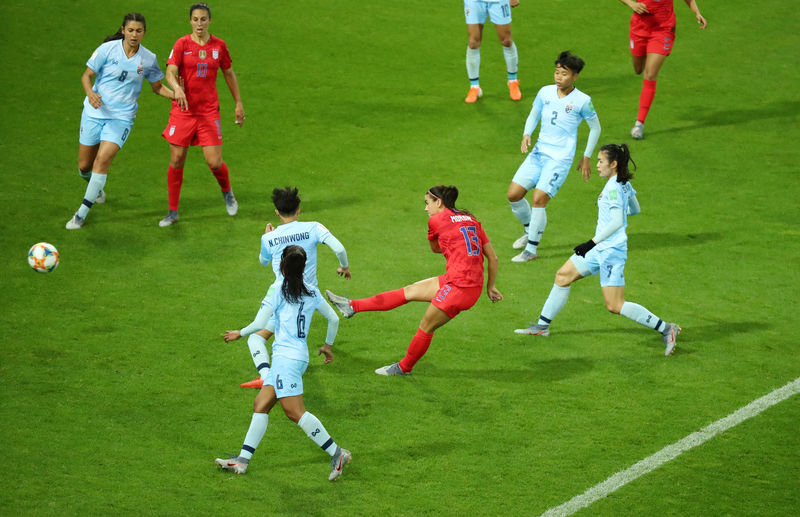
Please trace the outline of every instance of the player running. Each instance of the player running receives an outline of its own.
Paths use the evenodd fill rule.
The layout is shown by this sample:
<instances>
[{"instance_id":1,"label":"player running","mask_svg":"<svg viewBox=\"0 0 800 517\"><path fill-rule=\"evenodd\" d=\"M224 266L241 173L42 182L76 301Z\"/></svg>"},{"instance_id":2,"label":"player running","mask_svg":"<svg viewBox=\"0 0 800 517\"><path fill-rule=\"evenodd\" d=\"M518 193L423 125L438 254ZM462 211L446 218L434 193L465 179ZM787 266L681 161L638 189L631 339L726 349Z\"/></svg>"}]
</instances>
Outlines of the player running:
<instances>
[{"instance_id":1,"label":"player running","mask_svg":"<svg viewBox=\"0 0 800 517\"><path fill-rule=\"evenodd\" d=\"M571 283L590 275L600 274L600 283L607 310L615 314L620 314L647 327L661 332L665 348L665 356L674 354L677 335L681 333L681 327L674 323L667 323L642 306L624 299L624 268L627 257L627 216L639 214L640 209L635 190L629 181L634 177L627 167L629 162L633 163L627 145L608 144L602 147L598 154L597 170L600 176L608 179L598 200L598 218L594 238L575 247L575 252L556 273L555 283L547 299L537 322L524 329L516 329L515 333L548 336L551 322L568 301Z\"/></svg>"},{"instance_id":2,"label":"player running","mask_svg":"<svg viewBox=\"0 0 800 517\"><path fill-rule=\"evenodd\" d=\"M542 87L537 94L524 128L521 149L522 154L527 153L531 142L531 135L537 124L541 121L538 139L532 151L519 167L508 188L507 196L513 213L524 226L525 233L513 243L513 249L524 249L521 253L512 258L512 262L524 263L537 258L537 250L547 223L546 206L563 184L569 172L575 154L577 142L577 130L582 120L586 120L590 130L585 150L578 167L587 181L591 172L590 158L601 134L600 123L589 96L577 89L574 84L584 66L584 61L566 50L560 54L555 62L555 84ZM534 187L531 207L525 199L527 192Z\"/></svg>"},{"instance_id":3,"label":"player running","mask_svg":"<svg viewBox=\"0 0 800 517\"><path fill-rule=\"evenodd\" d=\"M264 327L273 315L276 322L276 337L273 347L273 365L254 403L254 412L239 455L235 458L214 460L221 468L240 474L244 474L254 453L267 429L269 413L278 401L287 417L300 426L310 439L330 455L332 468L328 479L333 482L340 476L344 467L352 458L351 452L338 446L318 418L304 408L302 377L307 368L309 360L307 337L314 309L325 303L317 287L303 283L306 272L306 252L299 246L291 245L284 248L281 256L280 269L283 276L280 288L272 290L252 323L238 332L242 335L248 336ZM326 343L318 352L325 355L325 362L330 362L333 358L330 346Z\"/></svg>"},{"instance_id":4,"label":"player running","mask_svg":"<svg viewBox=\"0 0 800 517\"><path fill-rule=\"evenodd\" d=\"M516 102L522 97L517 76L518 68L518 55L517 48L513 40L511 29L511 9L519 4L519 0L464 0L465 15L468 32L468 45L466 53L466 64L470 87L465 103L475 103L483 94L479 81L480 61L480 49L484 24L488 16L495 26L497 34L503 48L503 53L507 68L507 82L510 98Z\"/></svg>"},{"instance_id":5,"label":"player running","mask_svg":"<svg viewBox=\"0 0 800 517\"><path fill-rule=\"evenodd\" d=\"M346 250L339 240L324 226L317 222L299 222L300 201L297 188L287 187L280 189L274 189L272 195L275 211L281 221L279 226L275 227L267 222L265 232L261 239L261 250L258 259L263 266L272 265L276 281L270 286L262 304L266 303L274 291L282 286L283 278L279 261L274 260L282 255L284 249L290 244L302 247L307 257L304 275L305 285L317 287L317 246L321 243L327 245L336 255L340 265L337 269L337 273L349 280L351 277ZM247 341L251 356L259 373L259 377L240 386L246 387L260 388L269 370L270 364L265 342L274 334L276 321L273 316L265 327L250 335ZM318 310L328 321L327 346L332 346L338 329L339 318L327 302L323 299ZM239 339L240 335L235 331L231 331L225 335L226 341Z\"/></svg>"},{"instance_id":6,"label":"player running","mask_svg":"<svg viewBox=\"0 0 800 517\"><path fill-rule=\"evenodd\" d=\"M624 4L631 8L633 12L630 23L630 49L632 56L634 70L637 75L644 73L637 119L630 135L636 139L643 139L644 124L656 92L656 85L658 73L666 58L671 52L675 37L676 21L673 0L619 0ZM700 12L695 0L684 0L695 15L700 29L705 29L708 24Z\"/></svg>"},{"instance_id":7,"label":"player running","mask_svg":"<svg viewBox=\"0 0 800 517\"><path fill-rule=\"evenodd\" d=\"M227 46L223 40L212 35L208 31L211 20L210 7L204 3L195 3L190 8L190 21L193 32L176 40L167 62L166 79L176 91L176 101L172 104L168 125L161 135L170 143L170 163L168 169L168 179L169 209L166 217L159 222L159 226L166 228L179 220L178 209L184 166L189 146L198 145L202 147L206 162L221 188L228 214L233 217L238 211L238 204L231 188L228 168L222 157L222 138L218 96L216 85L217 71L221 70L235 102L235 123L241 127L245 118L239 87Z\"/></svg>"},{"instance_id":8,"label":"player running","mask_svg":"<svg viewBox=\"0 0 800 517\"><path fill-rule=\"evenodd\" d=\"M172 100L175 94L160 82L164 77L155 55L141 44L146 32L145 17L139 13L129 13L124 16L122 25L116 33L106 38L103 44L94 51L81 78L81 83L86 93L80 128L78 165L80 175L88 184L81 206L66 224L67 229L74 230L82 227L93 203L104 203L106 198L104 188L111 163L130 135L138 107L138 99L145 79L150 83L154 93Z\"/></svg>"},{"instance_id":9,"label":"player running","mask_svg":"<svg viewBox=\"0 0 800 517\"><path fill-rule=\"evenodd\" d=\"M502 295L495 287L498 259L479 221L471 213L454 207L459 192L455 186L438 185L430 189L424 196L425 209L429 216L428 225L428 239L433 253L443 253L446 261L446 273L437 277L428 278L402 288L381 293L366 299L351 300L326 290L326 297L348 318L362 311L388 311L411 301L422 301L430 303L403 359L398 362L377 369L374 373L387 376L410 374L414 366L426 352L432 339L434 331L448 322L460 312L471 308L479 299L483 285L484 257L488 260L487 295L492 302L502 301Z\"/></svg>"}]
</instances>

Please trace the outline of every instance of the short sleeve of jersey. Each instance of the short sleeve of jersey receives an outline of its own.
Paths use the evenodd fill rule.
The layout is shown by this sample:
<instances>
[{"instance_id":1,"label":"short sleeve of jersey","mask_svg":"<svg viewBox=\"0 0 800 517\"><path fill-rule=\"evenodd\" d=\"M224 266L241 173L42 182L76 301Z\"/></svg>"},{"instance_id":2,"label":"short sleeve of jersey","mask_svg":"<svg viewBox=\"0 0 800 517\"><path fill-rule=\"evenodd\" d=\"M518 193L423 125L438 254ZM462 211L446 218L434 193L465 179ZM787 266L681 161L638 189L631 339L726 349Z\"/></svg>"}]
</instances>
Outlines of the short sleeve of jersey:
<instances>
[{"instance_id":1,"label":"short sleeve of jersey","mask_svg":"<svg viewBox=\"0 0 800 517\"><path fill-rule=\"evenodd\" d=\"M150 54L149 58L149 62L144 74L145 79L152 83L164 79L164 74L158 64L157 58L155 54Z\"/></svg>"},{"instance_id":2,"label":"short sleeve of jersey","mask_svg":"<svg viewBox=\"0 0 800 517\"><path fill-rule=\"evenodd\" d=\"M607 192L607 198L609 202L609 209L613 209L615 208L622 209L627 208L627 198L623 194L622 190L623 186L616 182Z\"/></svg>"},{"instance_id":3,"label":"short sleeve of jersey","mask_svg":"<svg viewBox=\"0 0 800 517\"><path fill-rule=\"evenodd\" d=\"M428 219L428 233L427 237L429 241L433 241L438 239L438 235L439 231L438 226L438 219L432 217Z\"/></svg>"},{"instance_id":4,"label":"short sleeve of jersey","mask_svg":"<svg viewBox=\"0 0 800 517\"><path fill-rule=\"evenodd\" d=\"M183 50L184 47L183 38L179 38L175 43L171 51L167 61L167 65L174 65L180 67L182 62Z\"/></svg>"},{"instance_id":5,"label":"short sleeve of jersey","mask_svg":"<svg viewBox=\"0 0 800 517\"><path fill-rule=\"evenodd\" d=\"M483 245L490 242L488 237L484 230L483 230L482 226L480 222L479 221L477 225L478 229L478 235L481 242L481 246L483 249Z\"/></svg>"},{"instance_id":6,"label":"short sleeve of jersey","mask_svg":"<svg viewBox=\"0 0 800 517\"><path fill-rule=\"evenodd\" d=\"M536 109L540 112L542 112L543 107L543 103L542 96L545 88L541 88L537 94L534 100L532 105L534 109Z\"/></svg>"},{"instance_id":7,"label":"short sleeve of jersey","mask_svg":"<svg viewBox=\"0 0 800 517\"><path fill-rule=\"evenodd\" d=\"M581 115L584 120L588 120L598 117L593 105L591 98L587 96L586 102L583 105L581 109Z\"/></svg>"},{"instance_id":8,"label":"short sleeve of jersey","mask_svg":"<svg viewBox=\"0 0 800 517\"><path fill-rule=\"evenodd\" d=\"M227 45L224 41L220 40L220 48L221 50L219 60L221 69L224 70L231 68L232 60L228 51Z\"/></svg>"},{"instance_id":9,"label":"short sleeve of jersey","mask_svg":"<svg viewBox=\"0 0 800 517\"><path fill-rule=\"evenodd\" d=\"M92 70L97 74L104 64L107 58L108 52L109 47L105 46L99 46L93 53L85 65Z\"/></svg>"}]
</instances>

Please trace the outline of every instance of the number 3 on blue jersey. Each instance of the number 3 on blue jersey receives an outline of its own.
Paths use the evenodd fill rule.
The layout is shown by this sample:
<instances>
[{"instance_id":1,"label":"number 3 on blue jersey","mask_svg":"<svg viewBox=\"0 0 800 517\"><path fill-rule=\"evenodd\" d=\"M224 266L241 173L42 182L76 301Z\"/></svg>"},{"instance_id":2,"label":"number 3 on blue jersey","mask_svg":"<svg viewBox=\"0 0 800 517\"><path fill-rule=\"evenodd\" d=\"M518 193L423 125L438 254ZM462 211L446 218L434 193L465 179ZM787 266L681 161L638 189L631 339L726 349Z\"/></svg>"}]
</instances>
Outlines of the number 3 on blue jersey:
<instances>
[{"instance_id":1,"label":"number 3 on blue jersey","mask_svg":"<svg viewBox=\"0 0 800 517\"><path fill-rule=\"evenodd\" d=\"M479 240L477 234L477 228L474 226L468 226L464 227L460 227L460 231L464 237L467 249L467 256L476 256L481 254L480 245Z\"/></svg>"}]
</instances>

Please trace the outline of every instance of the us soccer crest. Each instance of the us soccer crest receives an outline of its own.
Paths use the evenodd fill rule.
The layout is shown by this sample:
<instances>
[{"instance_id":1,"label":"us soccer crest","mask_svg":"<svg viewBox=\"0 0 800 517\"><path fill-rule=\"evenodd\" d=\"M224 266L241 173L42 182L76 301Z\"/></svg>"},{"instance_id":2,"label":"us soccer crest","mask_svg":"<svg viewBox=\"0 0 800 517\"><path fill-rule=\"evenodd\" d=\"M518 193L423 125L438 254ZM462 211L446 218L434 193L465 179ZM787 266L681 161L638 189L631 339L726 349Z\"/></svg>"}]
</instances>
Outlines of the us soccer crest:
<instances>
[{"instance_id":1,"label":"us soccer crest","mask_svg":"<svg viewBox=\"0 0 800 517\"><path fill-rule=\"evenodd\" d=\"M568 114L572 112L574 108L574 107L572 104L568 104L565 108L565 112Z\"/></svg>"},{"instance_id":2,"label":"us soccer crest","mask_svg":"<svg viewBox=\"0 0 800 517\"><path fill-rule=\"evenodd\" d=\"M205 59L207 54L205 50L200 50L198 54L200 60L201 59Z\"/></svg>"},{"instance_id":3,"label":"us soccer crest","mask_svg":"<svg viewBox=\"0 0 800 517\"><path fill-rule=\"evenodd\" d=\"M217 60L218 58L219 53L218 49L213 49L212 52L212 56L214 60Z\"/></svg>"},{"instance_id":4,"label":"us soccer crest","mask_svg":"<svg viewBox=\"0 0 800 517\"><path fill-rule=\"evenodd\" d=\"M177 126L171 125L169 129L169 135L172 136L174 134L176 127Z\"/></svg>"}]
</instances>

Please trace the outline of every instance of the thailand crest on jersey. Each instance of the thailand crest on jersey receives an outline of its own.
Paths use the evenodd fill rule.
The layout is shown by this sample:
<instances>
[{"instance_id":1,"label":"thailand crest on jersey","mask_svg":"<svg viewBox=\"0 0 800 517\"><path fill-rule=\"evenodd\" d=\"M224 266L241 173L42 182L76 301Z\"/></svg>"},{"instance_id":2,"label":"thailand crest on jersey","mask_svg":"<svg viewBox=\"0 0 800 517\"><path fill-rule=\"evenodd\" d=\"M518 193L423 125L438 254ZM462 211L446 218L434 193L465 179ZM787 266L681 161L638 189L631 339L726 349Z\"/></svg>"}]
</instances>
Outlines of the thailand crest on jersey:
<instances>
[{"instance_id":1,"label":"thailand crest on jersey","mask_svg":"<svg viewBox=\"0 0 800 517\"><path fill-rule=\"evenodd\" d=\"M565 106L565 112L569 114L570 113L573 111L574 107L572 104L569 104Z\"/></svg>"},{"instance_id":2,"label":"thailand crest on jersey","mask_svg":"<svg viewBox=\"0 0 800 517\"><path fill-rule=\"evenodd\" d=\"M138 75L142 75L143 73L143 67L141 63L137 66L137 73Z\"/></svg>"},{"instance_id":3,"label":"thailand crest on jersey","mask_svg":"<svg viewBox=\"0 0 800 517\"><path fill-rule=\"evenodd\" d=\"M218 49L213 49L212 52L212 56L214 60L217 60L219 55L219 53Z\"/></svg>"},{"instance_id":4,"label":"thailand crest on jersey","mask_svg":"<svg viewBox=\"0 0 800 517\"><path fill-rule=\"evenodd\" d=\"M200 60L201 59L205 59L207 54L205 50L199 50L198 55Z\"/></svg>"}]
</instances>

